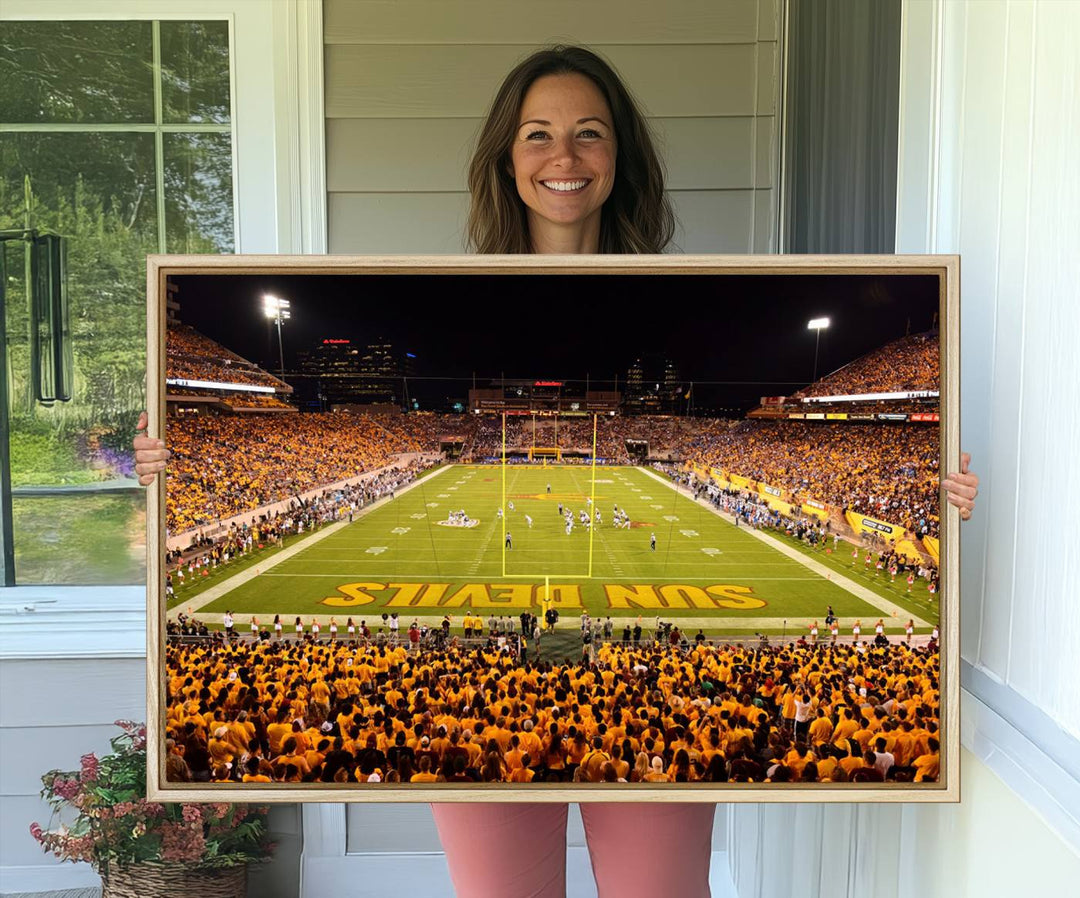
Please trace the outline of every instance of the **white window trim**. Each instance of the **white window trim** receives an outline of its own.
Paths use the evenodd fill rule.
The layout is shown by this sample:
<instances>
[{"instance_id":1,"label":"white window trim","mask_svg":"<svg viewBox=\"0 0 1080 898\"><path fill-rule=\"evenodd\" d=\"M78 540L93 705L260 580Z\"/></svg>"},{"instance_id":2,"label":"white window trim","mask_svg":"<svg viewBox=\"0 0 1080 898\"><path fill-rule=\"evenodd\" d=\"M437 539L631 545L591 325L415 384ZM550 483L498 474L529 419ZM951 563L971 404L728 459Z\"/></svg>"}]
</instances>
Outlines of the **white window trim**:
<instances>
[{"instance_id":1,"label":"white window trim","mask_svg":"<svg viewBox=\"0 0 1080 898\"><path fill-rule=\"evenodd\" d=\"M322 0L50 0L5 0L0 6L0 21L227 19L230 25L234 171L234 214L237 252L251 254L326 253L326 221ZM139 657L146 652L146 592L144 586L77 587L47 585L0 588L0 658Z\"/></svg>"},{"instance_id":2,"label":"white window trim","mask_svg":"<svg viewBox=\"0 0 1080 898\"><path fill-rule=\"evenodd\" d=\"M901 27L901 95L899 105L896 238L898 252L958 252L952 185L960 180L954 171L942 179L942 156L950 125L946 120L943 75L950 58L945 29L946 0L903 0ZM1029 804L1074 850L1080 851L1080 744L1035 703L967 659L961 659L961 744L995 772L1007 787ZM982 591L981 578L967 588Z\"/></svg>"}]
</instances>

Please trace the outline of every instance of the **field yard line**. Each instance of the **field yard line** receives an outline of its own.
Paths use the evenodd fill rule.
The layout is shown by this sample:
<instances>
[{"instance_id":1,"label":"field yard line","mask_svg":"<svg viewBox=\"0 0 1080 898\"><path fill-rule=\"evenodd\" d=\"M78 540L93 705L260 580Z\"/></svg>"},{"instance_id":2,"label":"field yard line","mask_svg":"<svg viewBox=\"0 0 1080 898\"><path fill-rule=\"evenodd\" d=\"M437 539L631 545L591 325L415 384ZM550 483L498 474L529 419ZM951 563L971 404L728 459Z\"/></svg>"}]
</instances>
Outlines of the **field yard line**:
<instances>
[{"instance_id":1,"label":"field yard line","mask_svg":"<svg viewBox=\"0 0 1080 898\"><path fill-rule=\"evenodd\" d=\"M916 627L930 627L930 623L918 617L914 617L911 612L893 603L842 575L768 535L747 526L743 531L810 570L871 605L889 617L911 617ZM678 494L682 494L680 487L670 479L666 479L650 470L641 467L642 472L672 489ZM722 519L730 520L731 516L721 512L710 503L698 501L702 505Z\"/></svg>"},{"instance_id":2,"label":"field yard line","mask_svg":"<svg viewBox=\"0 0 1080 898\"><path fill-rule=\"evenodd\" d=\"M279 552L262 563L251 566L194 597L188 602L183 602L183 607L178 605L169 611L167 616L173 620L184 609L198 610L230 592L251 581L257 576L290 559L301 551L308 549L351 523L346 520L329 525ZM395 498L391 499L385 497L367 506L354 515L354 520L364 517L386 504L414 488L422 482L427 482L454 467L453 465L447 465L425 477L415 480L403 488L395 491Z\"/></svg>"},{"instance_id":3,"label":"field yard line","mask_svg":"<svg viewBox=\"0 0 1080 898\"><path fill-rule=\"evenodd\" d=\"M484 560L493 537L498 532L501 537L506 521L505 516L509 513L503 508L504 517L503 519L504 525L500 526L500 520L497 515L493 516L492 528L474 562L470 563L468 576L474 576ZM512 489L513 483L516 479L516 476L511 478L511 482L507 487L508 491ZM500 502L502 497L501 488L500 490Z\"/></svg>"}]
</instances>

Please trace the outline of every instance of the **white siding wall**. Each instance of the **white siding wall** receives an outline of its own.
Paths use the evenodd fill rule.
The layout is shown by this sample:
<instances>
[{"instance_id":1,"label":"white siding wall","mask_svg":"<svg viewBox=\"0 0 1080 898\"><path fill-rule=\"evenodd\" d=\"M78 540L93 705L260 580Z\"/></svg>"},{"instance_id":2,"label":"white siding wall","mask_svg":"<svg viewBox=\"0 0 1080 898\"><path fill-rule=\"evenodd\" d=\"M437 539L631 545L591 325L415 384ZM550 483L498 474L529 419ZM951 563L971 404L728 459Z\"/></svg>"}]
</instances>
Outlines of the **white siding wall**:
<instances>
[{"instance_id":1,"label":"white siding wall","mask_svg":"<svg viewBox=\"0 0 1080 898\"><path fill-rule=\"evenodd\" d=\"M559 42L589 44L611 60L643 104L659 138L679 223L676 244L684 252L768 252L776 250L776 172L779 81L779 0L738 0L722 3L694 0L658 4L648 0L558 0L540 5L525 0L478 0L469 4L421 0L325 0L325 93L329 250L333 253L458 253L464 250L463 229L467 208L465 173L477 132L498 84L515 63L539 46ZM548 23L573 23L570 31L551 31Z\"/></svg>"},{"instance_id":2,"label":"white siding wall","mask_svg":"<svg viewBox=\"0 0 1080 898\"><path fill-rule=\"evenodd\" d=\"M835 808L737 808L732 814L729 847L738 894L773 898L790 895L997 896L1029 890L1074 893L1080 873L1080 689L1075 672L1075 646L1080 643L1080 603L1066 579L1079 566L1076 447L1080 439L1080 369L1074 336L1080 332L1080 256L1075 249L1080 230L1080 4L1066 0L905 0L902 51L897 251L962 254L962 441L983 481L978 506L962 537L962 803L958 806Z\"/></svg>"},{"instance_id":3,"label":"white siding wall","mask_svg":"<svg viewBox=\"0 0 1080 898\"><path fill-rule=\"evenodd\" d=\"M1080 373L1074 339L1080 328L1080 256L1075 249L1080 228L1080 71L1075 50L1080 42L1080 5L1070 2L947 2L944 9L943 121L939 152L939 189L931 250L962 253L963 311L962 400L965 441L986 479L985 502L964 545L964 659L1046 712L1075 738L1080 740L1080 691L1071 649L1080 642L1080 607L1069 573L1080 565L1080 512L1074 498L1080 488L1080 472L1074 463L1080 435Z\"/></svg>"}]
</instances>

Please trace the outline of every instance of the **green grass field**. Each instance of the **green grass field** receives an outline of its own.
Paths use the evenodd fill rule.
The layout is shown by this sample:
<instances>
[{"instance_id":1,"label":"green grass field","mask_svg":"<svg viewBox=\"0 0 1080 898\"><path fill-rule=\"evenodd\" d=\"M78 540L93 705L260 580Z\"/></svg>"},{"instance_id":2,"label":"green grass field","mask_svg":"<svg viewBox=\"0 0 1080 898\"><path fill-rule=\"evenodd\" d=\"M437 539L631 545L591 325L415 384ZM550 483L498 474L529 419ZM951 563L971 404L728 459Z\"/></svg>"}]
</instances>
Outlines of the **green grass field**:
<instances>
[{"instance_id":1,"label":"green grass field","mask_svg":"<svg viewBox=\"0 0 1080 898\"><path fill-rule=\"evenodd\" d=\"M659 616L705 632L799 632L811 619L821 622L830 603L843 623L861 617L864 635L872 635L874 621L883 616L890 634L898 634L911 616L924 632L937 620L936 603L919 587L908 597L905 583L866 576L861 560L853 569L847 542L834 555L773 535L771 544L674 490L667 482L640 468L595 468L568 466L456 466L424 478L394 499L375 506L352 523L319 532L248 564L218 572L212 588L173 603L194 608L213 623L231 608L243 633L248 615L257 615L264 625L278 612L289 622L296 616L376 619L385 611L397 611L406 624L416 615L433 621L450 612L457 626L464 612L516 615L528 607L538 614L546 597L559 608L565 626L587 608L592 616L611 616L617 623L641 616L646 623ZM593 494L603 522L587 530L576 519ZM461 509L480 522L473 528L443 526L450 511ZM614 505L631 513L632 528L616 530L612 523ZM560 502L574 511L576 524L569 536L557 509ZM842 577L857 584L854 591L837 584ZM512 533L512 550L505 547L504 531ZM505 491L505 518L496 517Z\"/></svg>"}]
</instances>

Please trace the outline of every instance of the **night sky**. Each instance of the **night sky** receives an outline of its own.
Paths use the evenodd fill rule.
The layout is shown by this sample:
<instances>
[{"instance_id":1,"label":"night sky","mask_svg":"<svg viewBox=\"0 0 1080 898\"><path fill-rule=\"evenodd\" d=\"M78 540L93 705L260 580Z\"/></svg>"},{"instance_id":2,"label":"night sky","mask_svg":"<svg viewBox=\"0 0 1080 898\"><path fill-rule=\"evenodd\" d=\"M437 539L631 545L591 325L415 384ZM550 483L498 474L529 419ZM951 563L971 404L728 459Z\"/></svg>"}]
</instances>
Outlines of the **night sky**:
<instances>
[{"instance_id":1,"label":"night sky","mask_svg":"<svg viewBox=\"0 0 1080 898\"><path fill-rule=\"evenodd\" d=\"M414 353L417 379L410 378L410 391L430 408L449 397L464 400L475 373L478 387L500 377L571 381L589 379L592 389L622 388L628 367L641 356L647 373L668 357L677 364L682 383L694 382L694 404L704 409L748 409L763 395L787 395L811 382L816 334L805 327L810 318L828 316L832 324L821 336L817 369L819 378L893 339L932 328L938 307L938 284L936 276L772 275L324 275L263 276L243 275L177 275L181 321L274 373L279 369L276 334L262 311L262 296L268 293L290 301L292 317L283 327L286 375L295 367L297 350L309 349L326 338L347 339L362 345L384 336L397 349Z\"/></svg>"}]
</instances>

